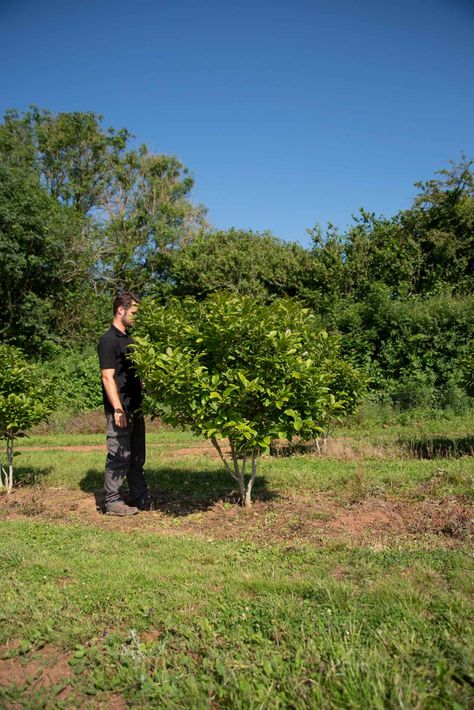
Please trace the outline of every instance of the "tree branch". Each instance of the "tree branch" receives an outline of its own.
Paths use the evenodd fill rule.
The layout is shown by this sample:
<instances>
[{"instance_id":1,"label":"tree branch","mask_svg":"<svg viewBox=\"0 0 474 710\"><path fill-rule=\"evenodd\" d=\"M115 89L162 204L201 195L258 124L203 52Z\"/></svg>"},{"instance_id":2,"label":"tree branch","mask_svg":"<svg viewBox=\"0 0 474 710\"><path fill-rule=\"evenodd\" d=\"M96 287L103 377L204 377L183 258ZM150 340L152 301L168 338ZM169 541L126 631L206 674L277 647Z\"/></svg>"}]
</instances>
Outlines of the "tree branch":
<instances>
[{"instance_id":1,"label":"tree branch","mask_svg":"<svg viewBox=\"0 0 474 710\"><path fill-rule=\"evenodd\" d=\"M227 471L233 479L237 482L239 482L239 480L234 474L228 462L225 458L222 452L222 450L215 436L212 436L211 439L212 444L213 444L217 451L220 457L224 464Z\"/></svg>"}]
</instances>

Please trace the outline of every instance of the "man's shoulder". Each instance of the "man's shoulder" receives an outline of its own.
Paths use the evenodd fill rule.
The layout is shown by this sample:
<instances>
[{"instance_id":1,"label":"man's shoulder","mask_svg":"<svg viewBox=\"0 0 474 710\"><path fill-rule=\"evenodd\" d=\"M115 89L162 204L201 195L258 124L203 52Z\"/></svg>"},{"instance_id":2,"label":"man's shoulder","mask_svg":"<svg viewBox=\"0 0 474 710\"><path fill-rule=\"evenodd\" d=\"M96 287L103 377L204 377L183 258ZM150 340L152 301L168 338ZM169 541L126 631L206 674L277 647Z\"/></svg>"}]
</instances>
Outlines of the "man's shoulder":
<instances>
[{"instance_id":1,"label":"man's shoulder","mask_svg":"<svg viewBox=\"0 0 474 710\"><path fill-rule=\"evenodd\" d=\"M99 346L105 343L112 342L115 340L115 334L112 327L109 327L109 329L103 333L100 337L98 341Z\"/></svg>"}]
</instances>

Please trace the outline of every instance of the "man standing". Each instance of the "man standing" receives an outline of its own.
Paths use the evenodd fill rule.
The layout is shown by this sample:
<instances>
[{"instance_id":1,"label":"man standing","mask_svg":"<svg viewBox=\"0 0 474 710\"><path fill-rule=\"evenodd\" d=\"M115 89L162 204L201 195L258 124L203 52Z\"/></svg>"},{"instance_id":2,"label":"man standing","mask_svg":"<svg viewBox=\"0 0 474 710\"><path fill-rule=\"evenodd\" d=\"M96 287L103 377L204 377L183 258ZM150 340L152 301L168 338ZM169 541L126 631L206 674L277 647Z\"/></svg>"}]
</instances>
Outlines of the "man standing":
<instances>
[{"instance_id":1,"label":"man standing","mask_svg":"<svg viewBox=\"0 0 474 710\"><path fill-rule=\"evenodd\" d=\"M99 340L98 351L101 374L104 406L107 423L107 452L104 481L106 513L121 516L135 515L140 510L149 510L151 506L151 498L144 475L145 451L145 432L144 419L140 409L142 402L142 388L138 375L128 357L129 347L133 341L129 333L139 301L138 297L130 292L122 292L114 298L113 307L114 316L112 325ZM121 489L126 477L133 501L133 506L126 505L123 499Z\"/></svg>"}]
</instances>

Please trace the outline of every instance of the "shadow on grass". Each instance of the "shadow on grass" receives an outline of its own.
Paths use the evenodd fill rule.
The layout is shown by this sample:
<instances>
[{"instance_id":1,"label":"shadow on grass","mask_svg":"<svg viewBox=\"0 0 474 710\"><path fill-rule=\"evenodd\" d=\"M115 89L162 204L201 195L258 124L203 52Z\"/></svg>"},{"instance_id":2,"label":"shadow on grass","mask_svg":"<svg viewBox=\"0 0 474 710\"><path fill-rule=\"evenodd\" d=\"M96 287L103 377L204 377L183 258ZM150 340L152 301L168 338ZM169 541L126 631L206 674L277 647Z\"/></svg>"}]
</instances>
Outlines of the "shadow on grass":
<instances>
[{"instance_id":1,"label":"shadow on grass","mask_svg":"<svg viewBox=\"0 0 474 710\"><path fill-rule=\"evenodd\" d=\"M456 458L474 455L474 436L454 437L437 436L435 437L426 437L414 439L410 438L400 438L399 443L404 449L417 458L424 459L447 458Z\"/></svg>"},{"instance_id":2,"label":"shadow on grass","mask_svg":"<svg viewBox=\"0 0 474 710\"><path fill-rule=\"evenodd\" d=\"M13 474L14 482L15 487L20 486L33 486L37 485L53 471L53 466L49 466L41 468L27 465L25 466L15 466Z\"/></svg>"},{"instance_id":3,"label":"shadow on grass","mask_svg":"<svg viewBox=\"0 0 474 710\"><path fill-rule=\"evenodd\" d=\"M221 500L232 503L238 503L239 497L237 490L233 486L233 482L224 470L212 469L197 470L192 468L176 468L168 466L160 468L146 469L146 475L147 481L155 501L155 508L160 511L173 517L183 516L210 509L215 503ZM87 470L85 475L80 482L80 488L85 492L94 493L97 507L104 510L103 479L104 475L103 470L92 468ZM253 500L268 501L278 497L277 493L268 489L267 480L264 476L256 476L252 494ZM125 491L124 498L126 502L130 502L129 497Z\"/></svg>"}]
</instances>

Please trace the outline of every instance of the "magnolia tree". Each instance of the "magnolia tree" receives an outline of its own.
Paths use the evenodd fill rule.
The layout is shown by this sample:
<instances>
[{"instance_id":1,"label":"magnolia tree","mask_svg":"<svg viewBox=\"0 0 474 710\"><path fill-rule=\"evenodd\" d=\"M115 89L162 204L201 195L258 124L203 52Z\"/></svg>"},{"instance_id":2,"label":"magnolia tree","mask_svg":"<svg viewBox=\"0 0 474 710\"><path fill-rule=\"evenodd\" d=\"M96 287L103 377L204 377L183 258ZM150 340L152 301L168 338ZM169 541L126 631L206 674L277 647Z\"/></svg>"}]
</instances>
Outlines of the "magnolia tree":
<instances>
[{"instance_id":1,"label":"magnolia tree","mask_svg":"<svg viewBox=\"0 0 474 710\"><path fill-rule=\"evenodd\" d=\"M35 366L26 360L21 350L3 343L0 347L0 438L6 441L6 450L7 468L0 464L0 483L3 490L10 494L13 487L13 471L14 443L15 439L25 435L25 431L46 419L52 410L53 404L53 398L49 384L37 372Z\"/></svg>"},{"instance_id":2,"label":"magnolia tree","mask_svg":"<svg viewBox=\"0 0 474 710\"><path fill-rule=\"evenodd\" d=\"M297 435L306 441L322 435L332 421L353 411L363 386L361 375L338 357L337 340L318 328L312 312L289 300L278 300L269 305L260 305L252 298L219 294L201 302L190 299L171 301L166 307L149 300L141 303L135 329L135 348L132 356L152 402L153 413L172 425L190 428L193 433L211 440L227 470L238 486L243 506L250 506L259 455L268 449L273 437L290 439ZM225 457L220 441L228 438L231 456Z\"/></svg>"}]
</instances>

